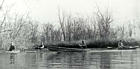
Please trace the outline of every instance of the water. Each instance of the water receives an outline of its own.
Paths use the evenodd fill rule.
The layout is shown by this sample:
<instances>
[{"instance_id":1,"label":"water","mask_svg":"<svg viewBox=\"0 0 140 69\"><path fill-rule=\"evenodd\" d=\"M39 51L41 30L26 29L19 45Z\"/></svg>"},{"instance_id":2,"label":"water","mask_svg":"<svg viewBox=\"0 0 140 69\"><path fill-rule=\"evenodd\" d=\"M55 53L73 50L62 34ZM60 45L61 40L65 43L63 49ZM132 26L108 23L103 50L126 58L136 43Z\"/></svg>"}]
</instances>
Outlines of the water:
<instances>
[{"instance_id":1,"label":"water","mask_svg":"<svg viewBox=\"0 0 140 69\"><path fill-rule=\"evenodd\" d=\"M87 52L60 52L60 53L45 51L27 52L23 52L16 54L4 53L0 53L0 69L140 69L140 58L139 60L140 54L140 49L135 49L137 50L91 50Z\"/></svg>"}]
</instances>

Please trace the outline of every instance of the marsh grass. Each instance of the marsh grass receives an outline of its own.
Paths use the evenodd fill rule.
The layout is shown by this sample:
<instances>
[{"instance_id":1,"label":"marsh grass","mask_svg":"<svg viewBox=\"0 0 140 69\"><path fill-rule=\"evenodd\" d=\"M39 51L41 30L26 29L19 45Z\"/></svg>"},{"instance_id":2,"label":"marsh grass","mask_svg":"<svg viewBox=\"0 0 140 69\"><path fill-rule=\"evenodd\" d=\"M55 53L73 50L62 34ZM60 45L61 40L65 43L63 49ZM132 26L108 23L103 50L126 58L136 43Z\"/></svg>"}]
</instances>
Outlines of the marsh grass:
<instances>
[{"instance_id":1,"label":"marsh grass","mask_svg":"<svg viewBox=\"0 0 140 69\"><path fill-rule=\"evenodd\" d=\"M85 40L87 47L88 48L107 48L108 47L117 48L118 46L119 39L117 40ZM46 43L45 46L47 48L49 46L64 47L69 48L80 48L79 44L81 44L81 41L75 41L67 42L69 41L64 41L62 42L58 42L50 43ZM132 40L123 40L123 44L126 46L140 46L140 41Z\"/></svg>"}]
</instances>

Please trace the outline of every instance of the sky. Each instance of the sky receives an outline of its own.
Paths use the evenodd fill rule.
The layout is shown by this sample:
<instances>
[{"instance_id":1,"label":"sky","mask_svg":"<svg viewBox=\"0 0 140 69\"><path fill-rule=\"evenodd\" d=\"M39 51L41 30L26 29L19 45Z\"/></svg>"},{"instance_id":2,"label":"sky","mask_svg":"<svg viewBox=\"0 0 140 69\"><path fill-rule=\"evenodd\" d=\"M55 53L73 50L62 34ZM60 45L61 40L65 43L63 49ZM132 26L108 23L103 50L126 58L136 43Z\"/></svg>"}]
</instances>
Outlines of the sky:
<instances>
[{"instance_id":1,"label":"sky","mask_svg":"<svg viewBox=\"0 0 140 69\"><path fill-rule=\"evenodd\" d=\"M29 13L31 17L32 17L37 20L43 23L47 23L50 22L54 23L58 21L58 8L63 11L69 14L84 15L91 15L97 10L97 6L103 11L108 10L113 16L114 19L117 24L129 21L134 19L139 18L140 12L140 8L138 3L140 3L140 1L138 0L5 0L4 3L4 7L6 7L11 8L13 13L25 14ZM0 0L1 3L3 1L1 0Z\"/></svg>"}]
</instances>

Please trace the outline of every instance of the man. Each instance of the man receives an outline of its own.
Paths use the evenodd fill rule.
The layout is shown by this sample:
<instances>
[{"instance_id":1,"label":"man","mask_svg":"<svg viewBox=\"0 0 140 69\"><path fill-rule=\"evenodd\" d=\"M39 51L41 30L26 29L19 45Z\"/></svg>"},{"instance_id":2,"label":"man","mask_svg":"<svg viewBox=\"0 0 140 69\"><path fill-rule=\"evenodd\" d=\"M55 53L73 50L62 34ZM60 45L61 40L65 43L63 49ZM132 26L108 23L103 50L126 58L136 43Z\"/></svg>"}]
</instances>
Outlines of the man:
<instances>
[{"instance_id":1,"label":"man","mask_svg":"<svg viewBox=\"0 0 140 69\"><path fill-rule=\"evenodd\" d=\"M82 48L87 48L87 46L84 40L82 40L82 44L78 45Z\"/></svg>"},{"instance_id":2,"label":"man","mask_svg":"<svg viewBox=\"0 0 140 69\"><path fill-rule=\"evenodd\" d=\"M37 49L43 49L44 48L44 44L42 43L43 44L39 45Z\"/></svg>"},{"instance_id":3,"label":"man","mask_svg":"<svg viewBox=\"0 0 140 69\"><path fill-rule=\"evenodd\" d=\"M15 47L12 42L9 49L9 51L11 51L15 50Z\"/></svg>"},{"instance_id":4,"label":"man","mask_svg":"<svg viewBox=\"0 0 140 69\"><path fill-rule=\"evenodd\" d=\"M118 48L123 48L124 46L122 41L121 39L118 43Z\"/></svg>"},{"instance_id":5,"label":"man","mask_svg":"<svg viewBox=\"0 0 140 69\"><path fill-rule=\"evenodd\" d=\"M43 49L44 47L43 41L42 44L40 48Z\"/></svg>"}]
</instances>

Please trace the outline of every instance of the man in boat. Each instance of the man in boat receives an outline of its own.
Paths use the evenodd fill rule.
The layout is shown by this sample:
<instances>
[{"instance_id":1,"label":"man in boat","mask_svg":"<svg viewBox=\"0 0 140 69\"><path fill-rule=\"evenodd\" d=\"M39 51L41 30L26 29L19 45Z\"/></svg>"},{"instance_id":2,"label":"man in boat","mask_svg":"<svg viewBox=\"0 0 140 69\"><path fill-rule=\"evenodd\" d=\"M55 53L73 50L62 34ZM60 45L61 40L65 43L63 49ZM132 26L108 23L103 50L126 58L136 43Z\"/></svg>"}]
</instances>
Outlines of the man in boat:
<instances>
[{"instance_id":1,"label":"man in boat","mask_svg":"<svg viewBox=\"0 0 140 69\"><path fill-rule=\"evenodd\" d=\"M121 39L118 43L118 48L124 48L124 45Z\"/></svg>"},{"instance_id":2,"label":"man in boat","mask_svg":"<svg viewBox=\"0 0 140 69\"><path fill-rule=\"evenodd\" d=\"M44 43L42 41L42 44L40 48L43 49L44 47Z\"/></svg>"},{"instance_id":3,"label":"man in boat","mask_svg":"<svg viewBox=\"0 0 140 69\"><path fill-rule=\"evenodd\" d=\"M43 41L42 44L38 46L38 49L43 49L44 47Z\"/></svg>"},{"instance_id":4,"label":"man in boat","mask_svg":"<svg viewBox=\"0 0 140 69\"><path fill-rule=\"evenodd\" d=\"M15 47L12 42L10 45L9 51L11 51L15 50Z\"/></svg>"},{"instance_id":5,"label":"man in boat","mask_svg":"<svg viewBox=\"0 0 140 69\"><path fill-rule=\"evenodd\" d=\"M87 46L84 40L82 40L82 44L80 44L78 45L82 48L87 48Z\"/></svg>"}]
</instances>

